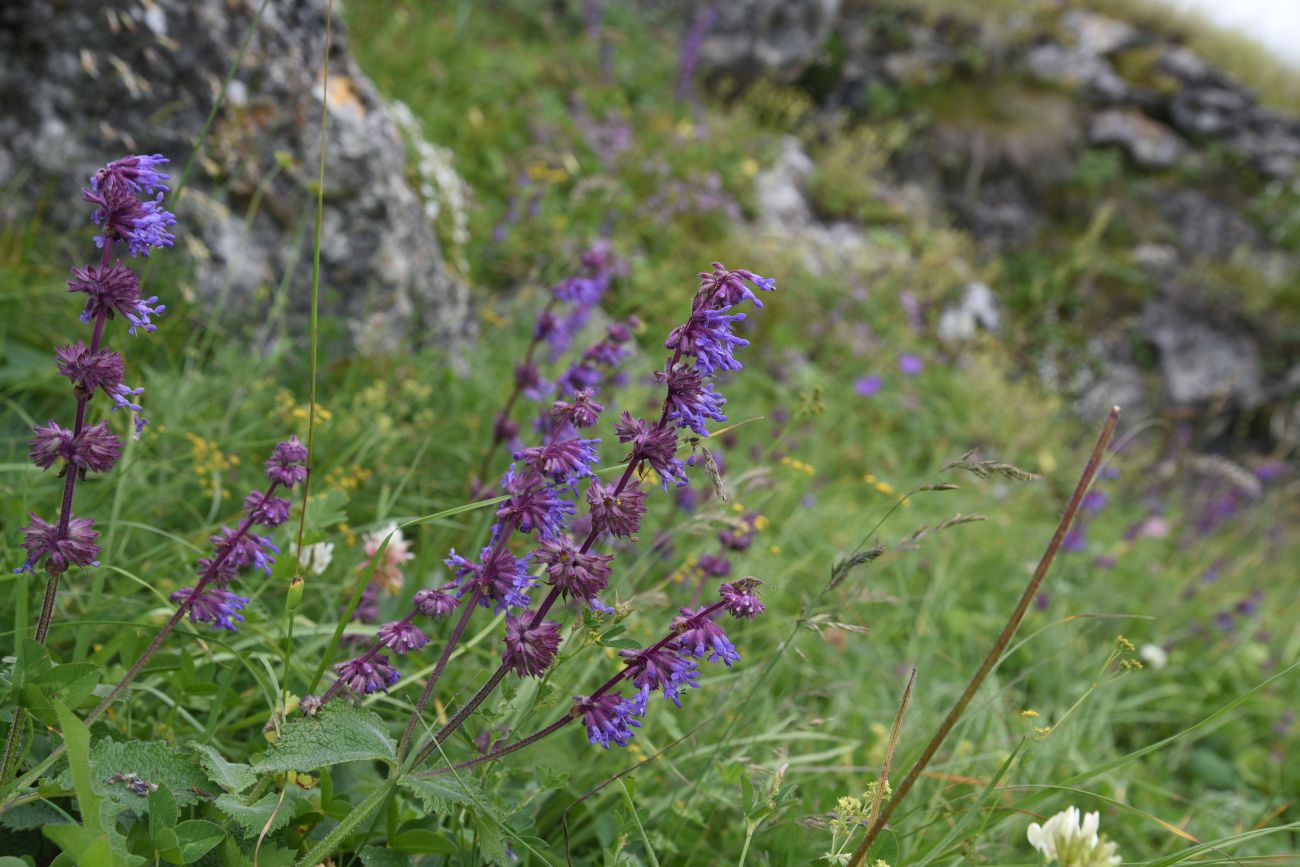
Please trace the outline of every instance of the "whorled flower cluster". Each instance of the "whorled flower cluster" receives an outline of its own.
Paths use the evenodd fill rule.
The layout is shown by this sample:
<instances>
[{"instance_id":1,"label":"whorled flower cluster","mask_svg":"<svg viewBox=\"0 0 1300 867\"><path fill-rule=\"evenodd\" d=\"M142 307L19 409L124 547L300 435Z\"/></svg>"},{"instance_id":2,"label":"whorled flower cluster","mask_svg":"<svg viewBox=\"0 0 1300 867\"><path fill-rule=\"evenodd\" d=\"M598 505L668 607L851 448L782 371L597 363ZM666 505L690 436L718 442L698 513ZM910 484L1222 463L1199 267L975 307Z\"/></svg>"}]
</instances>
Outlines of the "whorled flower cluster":
<instances>
[{"instance_id":1,"label":"whorled flower cluster","mask_svg":"<svg viewBox=\"0 0 1300 867\"><path fill-rule=\"evenodd\" d=\"M138 437L147 423L138 400L144 389L126 386L123 356L103 345L106 322L121 316L132 336L157 330L152 320L166 309L156 296L144 298L139 275L124 263L110 259L115 245L124 243L130 256L147 256L151 248L171 246L175 238L167 229L177 221L162 205L168 176L159 169L169 161L160 155L125 157L98 170L81 196L95 207L91 220L102 228L95 240L103 252L99 263L73 268L67 291L86 296L80 320L93 326L89 344L82 340L55 349L57 372L71 382L78 406L74 426L68 429L53 421L34 427L29 453L34 464L44 470L60 463L59 477L65 478L63 502L58 520L51 523L33 513L23 532L27 559L16 571L31 571L42 565L54 575L73 566L95 566L99 550L93 519L71 515L75 484L90 472L105 473L116 464L124 444L105 421L86 424L87 406L97 391L112 400L110 411L122 409L135 414L134 434Z\"/></svg>"},{"instance_id":2,"label":"whorled flower cluster","mask_svg":"<svg viewBox=\"0 0 1300 867\"><path fill-rule=\"evenodd\" d=\"M1026 834L1030 843L1048 861L1056 860L1062 867L1110 867L1121 863L1116 844L1099 835L1099 812L1091 812L1081 816L1080 811L1072 806L1051 817L1044 824L1031 823Z\"/></svg>"},{"instance_id":3,"label":"whorled flower cluster","mask_svg":"<svg viewBox=\"0 0 1300 867\"><path fill-rule=\"evenodd\" d=\"M235 631L244 618L241 612L250 601L229 589L231 582L248 569L261 569L269 575L279 549L269 536L253 532L254 525L272 529L288 521L291 505L289 500L275 495L279 488L287 489L304 481L307 475L308 450L292 435L288 440L278 443L265 464L266 476L270 483L266 490L253 490L244 498L245 516L237 528L223 527L209 539L213 545L212 555L198 560L199 578L196 584L173 592L169 598L185 607L192 622L210 624L213 629Z\"/></svg>"}]
</instances>

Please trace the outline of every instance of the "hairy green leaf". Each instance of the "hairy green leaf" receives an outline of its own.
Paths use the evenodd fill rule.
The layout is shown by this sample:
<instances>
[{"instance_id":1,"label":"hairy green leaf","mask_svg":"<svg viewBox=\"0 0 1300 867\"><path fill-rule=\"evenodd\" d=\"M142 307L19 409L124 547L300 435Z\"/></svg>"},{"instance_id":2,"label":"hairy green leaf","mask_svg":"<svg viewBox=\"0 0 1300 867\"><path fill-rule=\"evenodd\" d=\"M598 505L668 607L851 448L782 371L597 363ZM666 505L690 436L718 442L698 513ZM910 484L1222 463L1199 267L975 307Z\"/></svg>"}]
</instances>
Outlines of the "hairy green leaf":
<instances>
[{"instance_id":1,"label":"hairy green leaf","mask_svg":"<svg viewBox=\"0 0 1300 867\"><path fill-rule=\"evenodd\" d=\"M273 792L250 804L244 804L232 795L224 794L218 797L214 803L217 809L230 818L239 826L247 837L256 837L271 822L269 832L277 831L287 825L295 812L292 800L286 796L286 801L276 813L279 796Z\"/></svg>"},{"instance_id":2,"label":"hairy green leaf","mask_svg":"<svg viewBox=\"0 0 1300 867\"><path fill-rule=\"evenodd\" d=\"M190 746L201 764L213 781L228 792L237 793L244 791L255 783L258 777L247 764L227 762L214 747L194 742Z\"/></svg>"},{"instance_id":3,"label":"hairy green leaf","mask_svg":"<svg viewBox=\"0 0 1300 867\"><path fill-rule=\"evenodd\" d=\"M286 724L275 742L263 757L253 766L257 772L296 771L309 771L346 762L379 759L391 764L395 756L396 746L382 719L374 712L339 702L332 702L315 717L297 719Z\"/></svg>"}]
</instances>

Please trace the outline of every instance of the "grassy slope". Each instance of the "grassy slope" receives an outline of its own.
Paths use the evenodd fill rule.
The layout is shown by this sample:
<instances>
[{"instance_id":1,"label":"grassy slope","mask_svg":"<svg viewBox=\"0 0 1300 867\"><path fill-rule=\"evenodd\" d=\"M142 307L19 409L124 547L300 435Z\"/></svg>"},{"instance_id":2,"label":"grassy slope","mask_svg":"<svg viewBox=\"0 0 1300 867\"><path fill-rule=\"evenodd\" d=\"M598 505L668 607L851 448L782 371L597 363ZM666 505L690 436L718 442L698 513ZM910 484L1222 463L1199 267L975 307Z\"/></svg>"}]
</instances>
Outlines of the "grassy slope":
<instances>
[{"instance_id":1,"label":"grassy slope","mask_svg":"<svg viewBox=\"0 0 1300 867\"><path fill-rule=\"evenodd\" d=\"M763 415L724 447L736 501L765 515L768 526L734 567L765 580L769 615L735 634L745 661L732 672L711 668L682 711L658 704L631 750L600 752L569 731L484 779L513 810L518 833L555 860L562 857L561 810L617 771L690 735L637 774L631 792L610 785L568 814L575 861L648 862L630 806L662 863L731 863L744 843L741 777L760 786L781 768L799 797L756 832L751 862L805 863L829 847L828 812L871 780L908 669L919 678L895 768L904 769L977 664L1046 541L1091 439L1048 394L1012 378L1003 346L990 342L953 358L909 327L897 293L933 282L935 299L948 290L950 232L916 222L877 233L881 262L848 273L812 274L782 239L759 237L719 213L664 215L644 203L674 180L697 186L711 170L743 204L753 170L773 154L781 125L751 108L693 109L673 101L674 39L612 14L613 76L603 80L597 50L576 23L518 11L489 16L467 3L446 14L418 4L351 2L348 9L359 59L385 92L408 103L476 191L468 258L481 284L522 291L485 309L485 340L460 381L434 356L342 361L323 372L321 400L332 416L319 431L320 489L345 509L319 531L340 547L333 569L309 584L289 685L302 693L361 556L356 534L390 518L427 514L459 503L514 357L541 290L607 222L630 265L611 308L644 316L640 371L656 363L658 338L689 303L693 272L715 258L777 277L780 291L756 319L746 373L725 388L734 420ZM1283 605L1266 605L1219 632L1211 619L1262 588L1271 602L1295 596L1294 537L1284 535L1288 504L1276 490L1211 535L1191 529L1206 493L1160 479L1155 460L1166 437L1148 427L1114 458L1109 505L1089 524L1089 550L1064 556L1051 578L1047 610L1032 612L1016 645L896 821L902 853L893 863L1032 862L1023 834L1030 817L1073 804L1104 811L1103 826L1131 862L1187 851L1190 844L1156 817L1206 841L1294 819L1294 735L1271 728L1300 698L1292 676L1253 696L1231 715L1159 752L1058 793L1049 787L1189 727L1296 659L1299 639ZM262 453L301 418L303 360L292 352L258 360L220 341L184 347L184 312L163 326L152 350L130 347L147 388L156 426L110 479L88 487L79 510L106 517L106 567L68 585L54 638L60 656L112 663L145 640L214 524L231 517ZM259 749L278 666L285 572L249 583L256 604L228 650L206 633L180 643L123 720L137 738L208 739L236 759ZM830 569L894 503L878 482L903 490L976 444L1046 477L1030 485L959 477L960 491L917 495L878 534L886 545L957 513L985 513L989 520L928 535L914 551L891 551L817 603ZM677 542L670 559L627 559L618 597L633 601L629 632L644 642L690 594L671 577L689 555L710 550L724 507L684 516L661 505L643 536L667 528ZM54 482L24 468L22 417L64 412L54 381L23 371L6 380L4 522L10 547L23 511L52 502ZM65 253L24 246L9 255L3 274L5 304L55 331L5 341L6 361L75 333L74 310L51 290ZM612 662L579 631L552 693L522 689L496 719L520 733L604 676ZM484 521L473 514L422 528L404 596L439 574L448 547L470 548ZM576 131L568 104L577 92L595 118L616 111L632 126L632 147L604 168ZM1116 634L1172 646L1168 668L1113 676ZM468 690L497 659L495 630L481 620L450 684ZM489 240L525 173L543 196L501 244ZM5 620L25 633L38 591L6 572ZM1154 508L1164 512L1168 536L1124 541L1124 531ZM1293 850L1284 834L1229 847L1237 856ZM398 720L416 677L371 702ZM1017 748L1001 791L972 812L982 787ZM851 384L867 372L885 377L880 395L858 398ZM898 352L921 353L926 370L912 379L897 372ZM231 467L186 437L194 432L243 464ZM558 790L541 785L537 764L569 776ZM404 828L434 824L409 808L394 819ZM335 795L349 795L349 777L336 774ZM1216 581L1202 579L1209 564L1222 564ZM794 627L802 612L818 629Z\"/></svg>"}]
</instances>

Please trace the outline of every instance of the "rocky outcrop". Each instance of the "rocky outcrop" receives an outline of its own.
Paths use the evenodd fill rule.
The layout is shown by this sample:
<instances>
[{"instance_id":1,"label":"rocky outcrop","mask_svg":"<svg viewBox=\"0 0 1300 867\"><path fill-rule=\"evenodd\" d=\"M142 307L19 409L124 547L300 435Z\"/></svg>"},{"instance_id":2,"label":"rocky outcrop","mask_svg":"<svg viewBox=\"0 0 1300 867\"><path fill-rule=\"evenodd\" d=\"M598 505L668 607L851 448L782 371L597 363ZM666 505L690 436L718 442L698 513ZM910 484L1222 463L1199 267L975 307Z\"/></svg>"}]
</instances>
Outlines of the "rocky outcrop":
<instances>
[{"instance_id":1,"label":"rocky outcrop","mask_svg":"<svg viewBox=\"0 0 1300 867\"><path fill-rule=\"evenodd\" d=\"M469 324L467 291L447 270L418 196L406 182L406 148L380 97L349 54L343 22L334 16L327 95L321 87L327 0L289 0L264 4L250 0L126 0L112 4L80 0L22 0L0 6L0 180L41 196L44 218L67 225L84 223L87 211L77 200L78 186L98 165L128 152L163 153L171 157L174 181L191 155L246 36L253 31L176 207L178 246L194 263L198 297L233 320L254 321L276 287L288 284L291 311L307 304L322 98L328 96L329 114L321 283L324 308L349 323L356 343L380 349L416 339L453 344L465 337Z\"/></svg>"},{"instance_id":2,"label":"rocky outcrop","mask_svg":"<svg viewBox=\"0 0 1300 867\"><path fill-rule=\"evenodd\" d=\"M814 60L822 50L840 9L840 0L727 0L714 4L719 13L701 50L700 59L704 66L725 74L747 77L757 70L796 72Z\"/></svg>"},{"instance_id":3,"label":"rocky outcrop","mask_svg":"<svg viewBox=\"0 0 1300 867\"><path fill-rule=\"evenodd\" d=\"M842 0L825 43L788 39L785 51L745 55L749 77L772 72L804 89L817 102L808 128L831 128L846 115L890 113L919 131L873 184L925 189L935 211L948 214L975 237L985 257L1058 249L1064 264L1075 252L1061 247L1063 225L1080 236L1112 220L1132 247L1108 251L1111 273L1125 288L1097 289L1095 276L1056 291L1074 293L1069 314L1091 316L1091 326L1106 333L1082 358L1060 359L1053 380L1078 391L1083 405L1120 399L1129 404L1273 412L1300 417L1299 392L1300 340L1260 312L1263 287L1300 279L1300 254L1276 244L1273 230L1261 225L1254 191L1300 184L1300 121L1261 105L1252 92L1167 35L1078 8L1052 13L1048 3L1023 16L941 15L874 0ZM760 200L807 244L831 228L846 239L865 237L851 223L818 224L797 195L800 179L817 172L804 153L787 142L780 161L761 176ZM996 307L980 285L947 289L962 296L933 323L954 347L981 329L996 331ZM766 5L758 0L733 0L706 45L724 45L765 38L766 25L750 32ZM1092 378L1063 374L1098 367ZM1120 162L1101 156L1109 151L1123 154Z\"/></svg>"}]
</instances>

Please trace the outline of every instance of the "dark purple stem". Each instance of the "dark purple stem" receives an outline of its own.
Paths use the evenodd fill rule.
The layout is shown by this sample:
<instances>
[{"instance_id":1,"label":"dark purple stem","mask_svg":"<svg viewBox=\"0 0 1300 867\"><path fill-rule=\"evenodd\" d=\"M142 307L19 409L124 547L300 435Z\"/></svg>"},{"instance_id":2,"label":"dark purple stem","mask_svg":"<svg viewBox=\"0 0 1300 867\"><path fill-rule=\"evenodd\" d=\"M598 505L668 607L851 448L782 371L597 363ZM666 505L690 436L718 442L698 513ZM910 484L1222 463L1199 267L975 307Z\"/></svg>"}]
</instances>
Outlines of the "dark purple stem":
<instances>
[{"instance_id":1,"label":"dark purple stem","mask_svg":"<svg viewBox=\"0 0 1300 867\"><path fill-rule=\"evenodd\" d=\"M474 610L477 606L481 595L480 591L476 589L467 600L452 632L449 636L430 676L411 715L401 740L398 752L399 759L405 754L424 710L449 660L453 650L463 635Z\"/></svg>"},{"instance_id":2,"label":"dark purple stem","mask_svg":"<svg viewBox=\"0 0 1300 867\"><path fill-rule=\"evenodd\" d=\"M91 724L111 705L139 674L166 639L192 607L193 602L219 573L223 563L236 547L239 540L243 538L253 526L254 520L251 514L246 516L233 536L229 538L201 575L199 581L121 680L90 713L85 720L86 725ZM263 494L263 500L270 497L280 483L273 480Z\"/></svg>"},{"instance_id":3,"label":"dark purple stem","mask_svg":"<svg viewBox=\"0 0 1300 867\"><path fill-rule=\"evenodd\" d=\"M1084 496L1087 492L1105 454L1106 448L1116 428L1120 410L1116 405L1110 413L1053 536L1010 617L979 668L900 785L896 788L890 801L882 808L849 862L849 867L856 867L862 864L873 842L877 839L900 802L912 788L963 714L973 697L998 661L1014 635L1064 540L1066 534Z\"/></svg>"},{"instance_id":4,"label":"dark purple stem","mask_svg":"<svg viewBox=\"0 0 1300 867\"><path fill-rule=\"evenodd\" d=\"M502 757L522 749L559 730L577 716L573 711L542 729L516 742L476 758L431 771L427 775L432 776L474 767ZM590 699L595 699L605 694L631 675L636 666L628 665L618 672L591 694ZM443 731L454 730L450 721L418 755L412 767L422 764L443 740ZM666 646L678 637L677 631L671 631L658 642L639 653L650 654ZM720 601L709 606L690 618L696 620L709 617L726 604Z\"/></svg>"}]
</instances>

